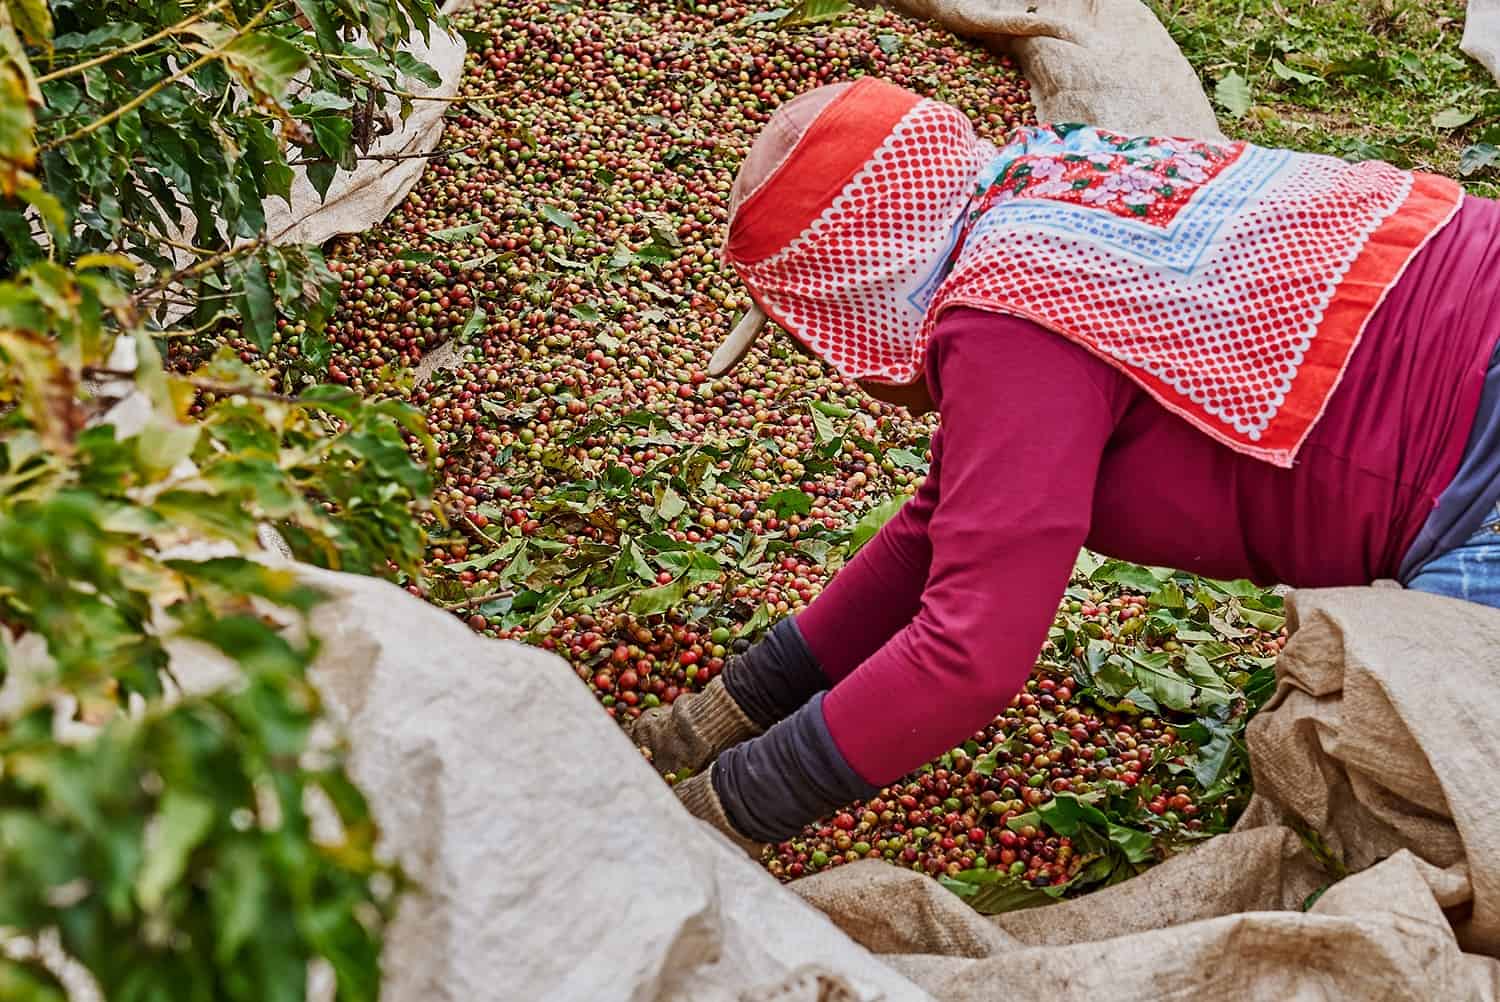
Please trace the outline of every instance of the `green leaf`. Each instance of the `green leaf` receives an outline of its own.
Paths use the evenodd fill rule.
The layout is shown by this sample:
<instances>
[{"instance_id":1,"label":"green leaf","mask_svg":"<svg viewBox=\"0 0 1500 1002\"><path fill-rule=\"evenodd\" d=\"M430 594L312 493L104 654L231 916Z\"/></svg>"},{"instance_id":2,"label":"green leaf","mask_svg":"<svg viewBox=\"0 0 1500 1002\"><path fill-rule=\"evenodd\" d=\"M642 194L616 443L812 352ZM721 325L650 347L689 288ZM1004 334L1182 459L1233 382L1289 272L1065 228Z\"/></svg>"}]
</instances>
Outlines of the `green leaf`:
<instances>
[{"instance_id":1,"label":"green leaf","mask_svg":"<svg viewBox=\"0 0 1500 1002\"><path fill-rule=\"evenodd\" d=\"M1108 839L1123 851L1127 859L1133 863L1141 863L1150 861L1154 858L1153 839L1148 832L1121 825L1111 821L1106 826Z\"/></svg>"},{"instance_id":2,"label":"green leaf","mask_svg":"<svg viewBox=\"0 0 1500 1002\"><path fill-rule=\"evenodd\" d=\"M777 24L781 27L799 27L826 23L834 20L850 9L850 3L846 0L800 0Z\"/></svg>"},{"instance_id":3,"label":"green leaf","mask_svg":"<svg viewBox=\"0 0 1500 1002\"><path fill-rule=\"evenodd\" d=\"M670 485L665 485L656 508L657 515L668 522L676 518L686 509L686 502Z\"/></svg>"},{"instance_id":4,"label":"green leaf","mask_svg":"<svg viewBox=\"0 0 1500 1002\"><path fill-rule=\"evenodd\" d=\"M1199 747L1193 766L1194 777L1205 790L1216 785L1224 774L1234 749L1234 741L1229 729L1215 722L1204 721L1210 732L1210 739Z\"/></svg>"},{"instance_id":5,"label":"green leaf","mask_svg":"<svg viewBox=\"0 0 1500 1002\"><path fill-rule=\"evenodd\" d=\"M1458 169L1460 176L1469 177L1495 165L1500 162L1500 146L1484 142L1471 145L1464 149L1460 155Z\"/></svg>"},{"instance_id":6,"label":"green leaf","mask_svg":"<svg viewBox=\"0 0 1500 1002\"><path fill-rule=\"evenodd\" d=\"M811 512L813 505L813 498L801 489L793 487L778 490L765 500L763 506L771 511L779 518L784 518L794 514L805 515Z\"/></svg>"},{"instance_id":7,"label":"green leaf","mask_svg":"<svg viewBox=\"0 0 1500 1002\"><path fill-rule=\"evenodd\" d=\"M272 905L271 899L272 887L270 875L261 856L250 844L231 845L222 851L208 890L214 917L215 944L214 955L219 964L227 966L232 964L240 950L267 918Z\"/></svg>"},{"instance_id":8,"label":"green leaf","mask_svg":"<svg viewBox=\"0 0 1500 1002\"><path fill-rule=\"evenodd\" d=\"M1253 103L1250 85L1246 79L1236 71L1231 71L1217 82L1214 89L1214 97L1217 103L1234 118L1243 118L1248 112Z\"/></svg>"},{"instance_id":9,"label":"green leaf","mask_svg":"<svg viewBox=\"0 0 1500 1002\"><path fill-rule=\"evenodd\" d=\"M487 318L483 306L476 306L458 336L460 341L466 342L483 329Z\"/></svg>"},{"instance_id":10,"label":"green leaf","mask_svg":"<svg viewBox=\"0 0 1500 1002\"><path fill-rule=\"evenodd\" d=\"M971 907L981 914L996 915L1052 904L1061 897L1062 888L1034 888L1018 878L1007 877L981 887L975 895L968 899Z\"/></svg>"},{"instance_id":11,"label":"green leaf","mask_svg":"<svg viewBox=\"0 0 1500 1002\"><path fill-rule=\"evenodd\" d=\"M233 260L228 268L231 281L239 289L235 301L246 333L262 352L268 352L273 344L277 319L273 296L265 267L261 259L254 256L244 256Z\"/></svg>"},{"instance_id":12,"label":"green leaf","mask_svg":"<svg viewBox=\"0 0 1500 1002\"><path fill-rule=\"evenodd\" d=\"M851 530L849 550L851 556L860 548L877 534L881 527L898 513L907 500L906 496L895 496L885 501L866 512L854 525Z\"/></svg>"},{"instance_id":13,"label":"green leaf","mask_svg":"<svg viewBox=\"0 0 1500 1002\"><path fill-rule=\"evenodd\" d=\"M599 322L602 318L600 313L596 307L588 303L582 303L572 307L570 311L574 317L586 324L593 324ZM616 347L619 341L615 341Z\"/></svg>"},{"instance_id":14,"label":"green leaf","mask_svg":"<svg viewBox=\"0 0 1500 1002\"><path fill-rule=\"evenodd\" d=\"M1312 84L1322 82L1322 77L1289 67L1278 58L1273 58L1271 65L1273 73L1282 80L1303 84Z\"/></svg>"},{"instance_id":15,"label":"green leaf","mask_svg":"<svg viewBox=\"0 0 1500 1002\"><path fill-rule=\"evenodd\" d=\"M255 31L241 36L227 46L222 53L224 59L239 72L240 78L250 87L278 99L284 94L292 78L307 65L308 58L304 52L291 42L269 32Z\"/></svg>"},{"instance_id":16,"label":"green leaf","mask_svg":"<svg viewBox=\"0 0 1500 1002\"><path fill-rule=\"evenodd\" d=\"M541 210L544 217L552 223L566 230L571 231L578 229L578 223L567 213L562 210L550 205L544 205Z\"/></svg>"},{"instance_id":17,"label":"green leaf","mask_svg":"<svg viewBox=\"0 0 1500 1002\"><path fill-rule=\"evenodd\" d=\"M1201 676L1190 681L1171 669L1168 656L1163 653L1130 651L1127 656L1132 663L1132 673L1141 691L1161 707L1182 711L1189 711L1228 704L1231 698L1228 689L1219 677L1209 669L1210 678Z\"/></svg>"},{"instance_id":18,"label":"green leaf","mask_svg":"<svg viewBox=\"0 0 1500 1002\"><path fill-rule=\"evenodd\" d=\"M310 117L308 120L319 147L330 160L347 169L352 169L354 165L353 123L351 119L341 114L326 114Z\"/></svg>"},{"instance_id":19,"label":"green leaf","mask_svg":"<svg viewBox=\"0 0 1500 1002\"><path fill-rule=\"evenodd\" d=\"M658 615L676 607L685 599L689 586L688 580L684 577L665 585L645 590L636 594L630 603L629 608L632 614L640 616Z\"/></svg>"},{"instance_id":20,"label":"green leaf","mask_svg":"<svg viewBox=\"0 0 1500 1002\"><path fill-rule=\"evenodd\" d=\"M839 438L839 433L828 413L823 409L811 404L809 410L813 421L815 433L820 444L826 444Z\"/></svg>"},{"instance_id":21,"label":"green leaf","mask_svg":"<svg viewBox=\"0 0 1500 1002\"><path fill-rule=\"evenodd\" d=\"M894 448L885 451L885 457L898 467L906 469L915 469L925 471L930 467L925 457L911 450L903 448Z\"/></svg>"},{"instance_id":22,"label":"green leaf","mask_svg":"<svg viewBox=\"0 0 1500 1002\"><path fill-rule=\"evenodd\" d=\"M644 555L633 539L627 539L625 543L625 553L630 562L630 566L633 572L644 581L648 583L654 583L656 579L656 572L647 561Z\"/></svg>"},{"instance_id":23,"label":"green leaf","mask_svg":"<svg viewBox=\"0 0 1500 1002\"><path fill-rule=\"evenodd\" d=\"M478 223L470 224L433 231L428 235L434 239L447 243L454 243L467 240L480 232L482 224Z\"/></svg>"},{"instance_id":24,"label":"green leaf","mask_svg":"<svg viewBox=\"0 0 1500 1002\"><path fill-rule=\"evenodd\" d=\"M876 38L877 45L887 56L894 56L899 52L902 46L902 42L900 36L892 34L879 34Z\"/></svg>"},{"instance_id":25,"label":"green leaf","mask_svg":"<svg viewBox=\"0 0 1500 1002\"><path fill-rule=\"evenodd\" d=\"M743 18L740 24L746 26L779 21L791 13L792 7L777 7L770 9L754 12Z\"/></svg>"},{"instance_id":26,"label":"green leaf","mask_svg":"<svg viewBox=\"0 0 1500 1002\"><path fill-rule=\"evenodd\" d=\"M168 893L184 875L190 854L209 832L215 816L214 806L210 800L169 789L163 797L146 850L144 861L135 884L136 898L143 910L149 913L159 910Z\"/></svg>"},{"instance_id":27,"label":"green leaf","mask_svg":"<svg viewBox=\"0 0 1500 1002\"><path fill-rule=\"evenodd\" d=\"M1148 594L1156 592L1161 582L1170 576L1170 571L1160 571L1118 560L1107 560L1096 568L1088 578L1093 582L1106 584L1111 583L1121 585L1132 590Z\"/></svg>"},{"instance_id":28,"label":"green leaf","mask_svg":"<svg viewBox=\"0 0 1500 1002\"><path fill-rule=\"evenodd\" d=\"M1176 582L1168 581L1148 597L1148 604L1153 608L1180 610L1187 608L1187 600L1180 586Z\"/></svg>"},{"instance_id":29,"label":"green leaf","mask_svg":"<svg viewBox=\"0 0 1500 1002\"><path fill-rule=\"evenodd\" d=\"M326 199L327 193L337 172L338 168L336 163L316 162L306 166L306 175L309 181L322 199Z\"/></svg>"},{"instance_id":30,"label":"green leaf","mask_svg":"<svg viewBox=\"0 0 1500 1002\"><path fill-rule=\"evenodd\" d=\"M404 49L399 49L395 54L394 60L397 67L400 72L430 88L439 87L442 83L442 79L439 73L429 65L416 58L412 53Z\"/></svg>"},{"instance_id":31,"label":"green leaf","mask_svg":"<svg viewBox=\"0 0 1500 1002\"><path fill-rule=\"evenodd\" d=\"M740 636L748 638L753 636L770 625L772 621L772 610L768 603L761 603L756 609L752 616L741 628L738 632Z\"/></svg>"},{"instance_id":32,"label":"green leaf","mask_svg":"<svg viewBox=\"0 0 1500 1002\"><path fill-rule=\"evenodd\" d=\"M28 44L42 49L50 55L52 51L54 26L50 10L46 0L5 0L5 8L8 12L12 23L21 36Z\"/></svg>"},{"instance_id":33,"label":"green leaf","mask_svg":"<svg viewBox=\"0 0 1500 1002\"><path fill-rule=\"evenodd\" d=\"M1477 115L1477 111L1472 109L1466 111L1453 107L1449 107L1434 114L1431 118L1431 123L1434 128L1449 130L1458 129L1474 120Z\"/></svg>"},{"instance_id":34,"label":"green leaf","mask_svg":"<svg viewBox=\"0 0 1500 1002\"><path fill-rule=\"evenodd\" d=\"M312 25L318 45L326 52L335 53L341 50L343 44L334 21L330 14L331 9L324 0L296 0L297 7Z\"/></svg>"}]
</instances>

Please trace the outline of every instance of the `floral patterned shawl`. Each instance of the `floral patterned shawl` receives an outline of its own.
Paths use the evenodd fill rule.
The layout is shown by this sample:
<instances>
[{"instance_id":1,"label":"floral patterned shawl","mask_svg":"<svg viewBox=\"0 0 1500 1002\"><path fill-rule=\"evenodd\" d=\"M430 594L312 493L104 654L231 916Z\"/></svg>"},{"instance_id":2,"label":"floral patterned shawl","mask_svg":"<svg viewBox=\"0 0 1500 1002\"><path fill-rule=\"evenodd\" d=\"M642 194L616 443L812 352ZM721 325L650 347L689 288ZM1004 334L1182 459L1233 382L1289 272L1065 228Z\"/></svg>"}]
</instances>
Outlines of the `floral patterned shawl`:
<instances>
[{"instance_id":1,"label":"floral patterned shawl","mask_svg":"<svg viewBox=\"0 0 1500 1002\"><path fill-rule=\"evenodd\" d=\"M961 305L1026 317L1079 344L1127 375L1199 430L1238 451L1286 468L1322 413L1369 318L1417 250L1454 215L1463 194L1453 181L1376 162L1359 163L1238 143L1126 137L1086 126L1024 127L999 149L979 139L958 110L880 82L864 79L827 106L773 176L736 213L726 256L769 315L847 377L903 384L919 377L930 332L944 310Z\"/></svg>"}]
</instances>

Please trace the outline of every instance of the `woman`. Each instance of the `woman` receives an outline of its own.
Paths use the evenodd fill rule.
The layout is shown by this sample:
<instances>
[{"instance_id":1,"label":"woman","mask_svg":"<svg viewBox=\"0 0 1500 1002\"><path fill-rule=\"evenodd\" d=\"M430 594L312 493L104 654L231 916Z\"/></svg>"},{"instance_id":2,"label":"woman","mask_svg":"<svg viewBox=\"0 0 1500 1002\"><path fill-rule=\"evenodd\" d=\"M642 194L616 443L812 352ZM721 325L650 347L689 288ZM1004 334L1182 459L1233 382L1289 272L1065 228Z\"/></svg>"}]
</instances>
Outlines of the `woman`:
<instances>
[{"instance_id":1,"label":"woman","mask_svg":"<svg viewBox=\"0 0 1500 1002\"><path fill-rule=\"evenodd\" d=\"M1500 607L1500 320L1500 208L1432 175L1238 144L1125 138L1081 127L1023 129L1001 150L981 140L957 110L872 79L817 89L781 108L736 180L726 255L758 304L714 356L711 369L724 373L744 354L769 314L804 346L875 397L942 415L922 489L801 615L782 622L703 691L641 717L632 730L662 769L695 769L676 789L688 809L752 850L889 783L981 730L1019 691L1039 653L1079 548L1213 576L1322 588L1396 577L1406 585Z\"/></svg>"}]
</instances>

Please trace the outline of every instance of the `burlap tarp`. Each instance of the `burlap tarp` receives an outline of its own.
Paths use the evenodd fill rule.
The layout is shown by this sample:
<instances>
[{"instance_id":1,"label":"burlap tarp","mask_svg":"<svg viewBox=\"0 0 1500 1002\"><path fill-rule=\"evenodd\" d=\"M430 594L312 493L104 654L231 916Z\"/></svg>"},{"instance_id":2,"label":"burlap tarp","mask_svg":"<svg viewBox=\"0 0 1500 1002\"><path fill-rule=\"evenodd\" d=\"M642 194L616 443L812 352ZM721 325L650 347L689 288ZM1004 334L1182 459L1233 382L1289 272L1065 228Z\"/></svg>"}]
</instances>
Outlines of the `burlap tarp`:
<instances>
[{"instance_id":1,"label":"burlap tarp","mask_svg":"<svg viewBox=\"0 0 1500 1002\"><path fill-rule=\"evenodd\" d=\"M935 996L955 1002L999 998L1009 985L1046 1000L1133 999L1362 1000L1500 998L1500 853L1500 801L1493 789L1493 765L1500 750L1500 610L1398 590L1360 588L1295 593L1291 600L1293 636L1278 665L1279 691L1248 729L1257 796L1238 829L1122 885L1054 906L985 920L922 876L876 863L827 872L792 885L854 938ZM1331 880L1286 821L1313 827L1354 873L1333 885L1304 913L1301 905Z\"/></svg>"},{"instance_id":2,"label":"burlap tarp","mask_svg":"<svg viewBox=\"0 0 1500 1002\"><path fill-rule=\"evenodd\" d=\"M1462 51L1481 64L1500 82L1500 0L1469 0L1467 7L1461 46Z\"/></svg>"},{"instance_id":3,"label":"burlap tarp","mask_svg":"<svg viewBox=\"0 0 1500 1002\"><path fill-rule=\"evenodd\" d=\"M1278 692L1248 730L1258 794L1240 827L1131 881L1077 900L989 920L922 875L878 862L855 864L783 887L685 812L561 659L536 649L478 638L455 619L382 582L303 568L303 578L335 596L314 618L327 649L315 677L353 743L353 767L395 852L421 889L401 910L386 957L390 1002L528 999L586 1000L1003 999L1019 990L1046 1000L1297 1000L1500 999L1500 854L1500 804L1493 792L1493 764L1500 759L1500 611L1400 590L1348 589L1296 593L1291 599L1293 637L1280 661ZM1332 881L1288 822L1314 827L1352 871L1303 912L1304 901Z\"/></svg>"},{"instance_id":4,"label":"burlap tarp","mask_svg":"<svg viewBox=\"0 0 1500 1002\"><path fill-rule=\"evenodd\" d=\"M1163 26L1140 0L891 0L886 4L911 15L936 21L960 35L973 38L1014 56L1029 81L1038 119L1044 122L1082 122L1130 135L1174 135L1208 139L1224 138L1199 79Z\"/></svg>"},{"instance_id":5,"label":"burlap tarp","mask_svg":"<svg viewBox=\"0 0 1500 1002\"><path fill-rule=\"evenodd\" d=\"M1239 828L1119 886L1047 907L986 919L923 875L878 862L854 863L783 887L715 832L688 816L563 660L539 649L477 637L455 618L382 581L289 565L331 597L313 616L324 649L313 675L352 750L351 769L382 828L384 850L399 860L417 886L399 908L383 959L386 1002L619 999L634 1002L860 1002L1001 1000L1018 994L1056 1002L1190 1000L1499 1000L1500 810L1491 787L1500 748L1500 610L1383 588L1302 592L1291 596L1293 636L1278 665L1279 689L1247 733L1259 791ZM235 683L234 669L199 645L173 643L172 671L190 690ZM1354 873L1335 883L1288 824L1313 826Z\"/></svg>"}]
</instances>

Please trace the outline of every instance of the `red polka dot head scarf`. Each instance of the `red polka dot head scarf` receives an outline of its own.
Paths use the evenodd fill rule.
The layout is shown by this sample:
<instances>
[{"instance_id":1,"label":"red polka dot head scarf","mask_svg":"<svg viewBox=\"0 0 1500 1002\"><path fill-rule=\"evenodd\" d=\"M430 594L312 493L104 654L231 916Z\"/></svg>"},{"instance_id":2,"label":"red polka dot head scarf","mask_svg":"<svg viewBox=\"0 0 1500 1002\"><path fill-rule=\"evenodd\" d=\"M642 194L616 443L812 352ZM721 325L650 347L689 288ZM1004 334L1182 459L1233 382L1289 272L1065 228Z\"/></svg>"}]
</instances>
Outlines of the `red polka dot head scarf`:
<instances>
[{"instance_id":1,"label":"red polka dot head scarf","mask_svg":"<svg viewBox=\"0 0 1500 1002\"><path fill-rule=\"evenodd\" d=\"M751 291L759 308L847 379L907 385L919 376L925 351L924 314L958 234L979 171L996 153L959 110L870 77L819 88L779 108L742 167L731 197L731 222L724 257ZM726 371L747 350L761 319L752 315L715 357L711 370Z\"/></svg>"},{"instance_id":2,"label":"red polka dot head scarf","mask_svg":"<svg viewBox=\"0 0 1500 1002\"><path fill-rule=\"evenodd\" d=\"M1080 125L1021 128L999 149L979 138L959 110L868 77L839 89L821 88L779 110L735 183L725 256L758 303L709 362L711 372L727 371L747 349L768 315L846 378L904 385L920 377L931 329L944 309L959 305L1022 316L1066 337L1130 376L1169 410L1236 451L1287 467L1320 417L1370 316L1411 258L1455 213L1463 192L1452 180L1393 167L1233 143L1123 136Z\"/></svg>"}]
</instances>

